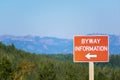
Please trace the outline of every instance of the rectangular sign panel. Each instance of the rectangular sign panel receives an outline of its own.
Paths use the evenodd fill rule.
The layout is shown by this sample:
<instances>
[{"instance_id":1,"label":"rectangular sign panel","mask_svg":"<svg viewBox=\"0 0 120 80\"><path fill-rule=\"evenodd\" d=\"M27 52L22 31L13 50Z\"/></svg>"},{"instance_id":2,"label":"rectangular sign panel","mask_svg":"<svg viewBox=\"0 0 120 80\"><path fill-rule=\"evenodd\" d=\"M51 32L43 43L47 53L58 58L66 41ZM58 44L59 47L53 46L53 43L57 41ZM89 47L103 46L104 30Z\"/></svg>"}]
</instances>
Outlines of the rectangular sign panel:
<instances>
[{"instance_id":1,"label":"rectangular sign panel","mask_svg":"<svg viewBox=\"0 0 120 80\"><path fill-rule=\"evenodd\" d=\"M97 35L95 36L74 36L74 59L73 57L75 63L76 62L108 62L109 60L109 41L108 36L105 36L101 35L103 36Z\"/></svg>"}]
</instances>

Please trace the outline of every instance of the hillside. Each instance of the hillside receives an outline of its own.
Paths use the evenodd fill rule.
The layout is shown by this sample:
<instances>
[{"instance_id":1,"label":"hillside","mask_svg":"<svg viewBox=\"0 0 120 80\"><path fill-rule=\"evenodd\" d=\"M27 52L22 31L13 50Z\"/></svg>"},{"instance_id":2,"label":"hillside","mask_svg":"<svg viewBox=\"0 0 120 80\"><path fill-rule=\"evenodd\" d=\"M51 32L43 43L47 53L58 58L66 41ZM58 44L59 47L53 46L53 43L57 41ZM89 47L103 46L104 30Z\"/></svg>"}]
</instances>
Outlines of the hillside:
<instances>
[{"instance_id":1,"label":"hillside","mask_svg":"<svg viewBox=\"0 0 120 80\"><path fill-rule=\"evenodd\" d=\"M52 37L48 37L32 36L16 36L6 35L2 35L4 36L0 36L0 41L7 45L9 45L13 43L17 49L21 49L29 52L36 53L45 53L49 54L48 53L50 54L55 53L53 54L59 53L63 53L61 54L68 53L73 53L73 39L63 39ZM116 35L109 35L109 50L110 54L120 54L120 36ZM92 35L94 35L93 33Z\"/></svg>"},{"instance_id":2,"label":"hillside","mask_svg":"<svg viewBox=\"0 0 120 80\"><path fill-rule=\"evenodd\" d=\"M13 44L8 46L6 46L2 43L0 41L0 80L88 80L88 64L86 63L73 63L72 59L72 55L70 54L62 55L64 54L43 55L45 54L31 54L31 53L20 50L17 50ZM119 64L120 59L120 55L111 55L110 58L110 63L99 63L101 64L96 63L95 68L95 80L120 80L120 62Z\"/></svg>"},{"instance_id":3,"label":"hillside","mask_svg":"<svg viewBox=\"0 0 120 80\"><path fill-rule=\"evenodd\" d=\"M21 49L29 52L36 53L55 53L53 54L58 53L72 53L72 45L73 47L72 39L63 39L52 37L47 37L31 36L14 36L8 35L4 35L0 37L0 42L1 40L4 44L9 45L13 43L17 49Z\"/></svg>"}]
</instances>

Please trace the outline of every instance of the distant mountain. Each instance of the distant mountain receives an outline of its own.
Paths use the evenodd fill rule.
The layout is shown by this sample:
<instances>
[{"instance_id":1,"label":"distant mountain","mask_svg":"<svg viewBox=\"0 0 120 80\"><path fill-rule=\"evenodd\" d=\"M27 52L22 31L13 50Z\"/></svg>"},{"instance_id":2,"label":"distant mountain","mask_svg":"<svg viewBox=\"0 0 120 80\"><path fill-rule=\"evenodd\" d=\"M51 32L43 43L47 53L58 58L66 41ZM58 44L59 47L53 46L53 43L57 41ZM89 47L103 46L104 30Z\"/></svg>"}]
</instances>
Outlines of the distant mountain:
<instances>
[{"instance_id":1,"label":"distant mountain","mask_svg":"<svg viewBox=\"0 0 120 80\"><path fill-rule=\"evenodd\" d=\"M7 45L9 45L13 43L14 44L16 48L24 50L29 52L36 53L55 53L53 54L58 53L73 53L73 39L63 39L52 37L45 37L33 36L27 35L29 36L16 36L6 35L2 35L4 36L0 36L0 41ZM109 52L113 54L119 54L120 52L120 36L114 35L109 35L109 50L110 50Z\"/></svg>"},{"instance_id":2,"label":"distant mountain","mask_svg":"<svg viewBox=\"0 0 120 80\"><path fill-rule=\"evenodd\" d=\"M2 35L4 36L0 36L0 42L1 40L4 44L9 45L13 43L14 44L16 48L24 50L29 52L36 53L72 53L73 49L72 51L73 47L72 48L73 44L73 40L71 39L63 39L52 37L46 37L32 36L28 35L30 36L16 36L6 35Z\"/></svg>"},{"instance_id":3,"label":"distant mountain","mask_svg":"<svg viewBox=\"0 0 120 80\"><path fill-rule=\"evenodd\" d=\"M117 35L109 35L109 49L110 51L109 52L113 54L120 54L120 34L119 36Z\"/></svg>"}]
</instances>

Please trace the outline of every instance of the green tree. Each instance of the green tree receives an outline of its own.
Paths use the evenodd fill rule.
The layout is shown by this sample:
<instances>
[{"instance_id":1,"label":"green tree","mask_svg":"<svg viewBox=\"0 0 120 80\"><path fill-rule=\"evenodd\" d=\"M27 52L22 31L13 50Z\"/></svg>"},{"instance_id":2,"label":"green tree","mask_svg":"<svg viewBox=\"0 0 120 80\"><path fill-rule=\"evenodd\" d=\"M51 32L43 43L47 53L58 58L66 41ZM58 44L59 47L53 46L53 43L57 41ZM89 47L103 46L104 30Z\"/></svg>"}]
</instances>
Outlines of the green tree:
<instances>
[{"instance_id":1,"label":"green tree","mask_svg":"<svg viewBox=\"0 0 120 80\"><path fill-rule=\"evenodd\" d=\"M6 57L2 57L2 59L0 61L0 79L3 80L11 80L11 78L10 77L13 70L12 69L12 64L10 60L5 56Z\"/></svg>"},{"instance_id":2,"label":"green tree","mask_svg":"<svg viewBox=\"0 0 120 80\"><path fill-rule=\"evenodd\" d=\"M41 65L39 73L39 80L56 80L56 75L54 67L54 64L48 61L49 62L47 62L43 65Z\"/></svg>"},{"instance_id":3,"label":"green tree","mask_svg":"<svg viewBox=\"0 0 120 80\"><path fill-rule=\"evenodd\" d=\"M120 80L120 70L116 71L113 71L111 77L111 79L109 80Z\"/></svg>"},{"instance_id":4,"label":"green tree","mask_svg":"<svg viewBox=\"0 0 120 80\"><path fill-rule=\"evenodd\" d=\"M97 77L98 78L94 80L108 80L107 76L101 72L98 72Z\"/></svg>"},{"instance_id":5,"label":"green tree","mask_svg":"<svg viewBox=\"0 0 120 80\"><path fill-rule=\"evenodd\" d=\"M32 72L33 68L35 65L31 63L29 62L31 61L25 60L24 61L17 65L13 72L12 71L12 76L11 76L13 80L20 80L18 79L23 80L23 77L26 76L24 75L29 73Z\"/></svg>"}]
</instances>

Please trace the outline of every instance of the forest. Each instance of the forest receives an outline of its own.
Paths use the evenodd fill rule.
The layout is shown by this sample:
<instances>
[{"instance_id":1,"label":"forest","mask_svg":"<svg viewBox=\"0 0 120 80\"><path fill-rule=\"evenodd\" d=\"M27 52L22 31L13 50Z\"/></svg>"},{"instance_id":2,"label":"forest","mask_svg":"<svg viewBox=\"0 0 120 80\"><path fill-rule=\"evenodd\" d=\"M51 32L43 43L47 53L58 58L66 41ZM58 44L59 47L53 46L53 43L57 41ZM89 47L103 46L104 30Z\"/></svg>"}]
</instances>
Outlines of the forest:
<instances>
[{"instance_id":1,"label":"forest","mask_svg":"<svg viewBox=\"0 0 120 80\"><path fill-rule=\"evenodd\" d=\"M0 80L89 80L88 63L74 63L73 60L73 55L72 53L68 54L40 54L32 53L21 50L15 48L14 44L12 44L8 46L4 45L1 41L0 43ZM94 74L95 80L120 80L120 54L114 55L113 54L109 56L110 60L109 62L103 63L95 63L95 76Z\"/></svg>"}]
</instances>

